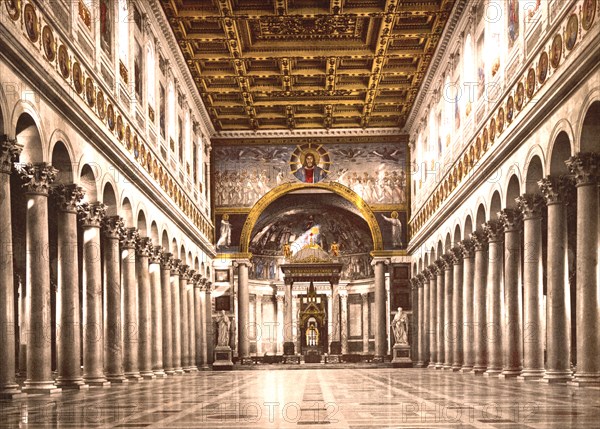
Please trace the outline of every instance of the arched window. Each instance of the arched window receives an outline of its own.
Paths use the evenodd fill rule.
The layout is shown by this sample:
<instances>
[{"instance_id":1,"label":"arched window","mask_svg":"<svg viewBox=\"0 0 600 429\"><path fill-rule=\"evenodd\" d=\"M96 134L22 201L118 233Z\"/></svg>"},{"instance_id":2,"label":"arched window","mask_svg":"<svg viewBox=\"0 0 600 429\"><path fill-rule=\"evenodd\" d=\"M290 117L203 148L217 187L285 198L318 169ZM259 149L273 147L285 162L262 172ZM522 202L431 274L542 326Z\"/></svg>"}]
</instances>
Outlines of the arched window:
<instances>
[{"instance_id":1,"label":"arched window","mask_svg":"<svg viewBox=\"0 0 600 429\"><path fill-rule=\"evenodd\" d=\"M437 152L436 145L437 147L437 132L435 112L435 106L432 106L430 111L429 126L429 134L428 149L427 154L428 168L432 170L434 169L435 160Z\"/></svg>"},{"instance_id":2,"label":"arched window","mask_svg":"<svg viewBox=\"0 0 600 429\"><path fill-rule=\"evenodd\" d=\"M169 117L168 122L169 126L168 128L169 136L171 140L175 140L176 134L176 120L175 99L175 95L174 86L171 80L168 87L168 111ZM175 150L173 146L171 150Z\"/></svg>"},{"instance_id":3,"label":"arched window","mask_svg":"<svg viewBox=\"0 0 600 429\"><path fill-rule=\"evenodd\" d=\"M444 88L443 119L443 132L440 134L444 137L444 142L440 155L449 147L451 140L452 120L454 109L455 95L456 91L455 85L451 84L449 75L447 75L445 81Z\"/></svg>"},{"instance_id":4,"label":"arched window","mask_svg":"<svg viewBox=\"0 0 600 429\"><path fill-rule=\"evenodd\" d=\"M147 96L148 104L153 110L155 103L155 87L156 83L155 76L155 68L154 51L152 43L148 43L146 47L146 62L147 68L146 72L147 90Z\"/></svg>"},{"instance_id":5,"label":"arched window","mask_svg":"<svg viewBox=\"0 0 600 429\"><path fill-rule=\"evenodd\" d=\"M130 41L129 26L129 13L128 9L127 0L119 0L118 9L118 15L119 19L118 23L119 39L119 57L121 61L126 67L128 66L129 52Z\"/></svg>"},{"instance_id":6,"label":"arched window","mask_svg":"<svg viewBox=\"0 0 600 429\"><path fill-rule=\"evenodd\" d=\"M474 70L475 60L473 53L473 43L471 34L468 34L465 41L463 60L463 86L464 90L462 96L463 105L462 107L466 117L469 116L472 108L471 103L475 101L476 93L475 88L476 82Z\"/></svg>"},{"instance_id":7,"label":"arched window","mask_svg":"<svg viewBox=\"0 0 600 429\"><path fill-rule=\"evenodd\" d=\"M191 130L192 126L190 116L190 111L186 109L185 116L185 136L183 140L184 147L182 153L184 154L185 160L190 160L191 136ZM188 171L189 174L189 168Z\"/></svg>"},{"instance_id":8,"label":"arched window","mask_svg":"<svg viewBox=\"0 0 600 429\"><path fill-rule=\"evenodd\" d=\"M489 37L486 36L486 48L487 56L485 61L487 66L489 67L488 73L493 78L497 74L501 67L504 50L503 33L504 35L504 19L505 13L502 1L496 0L490 1L486 10L486 15L487 29Z\"/></svg>"},{"instance_id":9,"label":"arched window","mask_svg":"<svg viewBox=\"0 0 600 429\"><path fill-rule=\"evenodd\" d=\"M113 7L114 3L110 0L100 0L99 6L100 16L100 34L101 46L106 54L112 57L113 24L114 20L113 18L114 12Z\"/></svg>"},{"instance_id":10,"label":"arched window","mask_svg":"<svg viewBox=\"0 0 600 429\"><path fill-rule=\"evenodd\" d=\"M508 0L507 5L507 27L508 47L509 51L515 44L518 40L520 31L520 13L519 0Z\"/></svg>"}]
</instances>

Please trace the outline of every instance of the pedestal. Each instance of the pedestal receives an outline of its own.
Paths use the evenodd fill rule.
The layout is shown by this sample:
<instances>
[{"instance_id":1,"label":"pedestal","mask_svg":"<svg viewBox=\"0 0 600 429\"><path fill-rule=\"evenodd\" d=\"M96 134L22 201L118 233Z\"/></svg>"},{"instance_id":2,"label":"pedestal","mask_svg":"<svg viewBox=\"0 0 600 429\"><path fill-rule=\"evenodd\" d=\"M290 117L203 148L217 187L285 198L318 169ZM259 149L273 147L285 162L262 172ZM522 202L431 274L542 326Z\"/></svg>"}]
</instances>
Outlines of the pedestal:
<instances>
[{"instance_id":1,"label":"pedestal","mask_svg":"<svg viewBox=\"0 0 600 429\"><path fill-rule=\"evenodd\" d=\"M232 351L231 347L227 346L216 346L214 351L214 355L213 370L232 370L233 368L232 355Z\"/></svg>"},{"instance_id":2,"label":"pedestal","mask_svg":"<svg viewBox=\"0 0 600 429\"><path fill-rule=\"evenodd\" d=\"M394 368L403 367L412 367L413 363L411 357L411 349L410 345L406 344L394 344L392 351L393 360L392 358L392 364Z\"/></svg>"}]
</instances>

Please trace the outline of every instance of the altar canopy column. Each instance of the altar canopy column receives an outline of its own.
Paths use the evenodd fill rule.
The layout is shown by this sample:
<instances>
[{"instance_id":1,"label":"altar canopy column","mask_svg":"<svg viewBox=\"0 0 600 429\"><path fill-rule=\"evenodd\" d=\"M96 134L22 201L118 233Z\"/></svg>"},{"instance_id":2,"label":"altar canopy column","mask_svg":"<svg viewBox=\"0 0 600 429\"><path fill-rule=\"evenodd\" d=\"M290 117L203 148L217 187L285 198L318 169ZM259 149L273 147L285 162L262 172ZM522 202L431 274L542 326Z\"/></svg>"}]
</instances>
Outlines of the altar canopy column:
<instances>
[{"instance_id":1,"label":"altar canopy column","mask_svg":"<svg viewBox=\"0 0 600 429\"><path fill-rule=\"evenodd\" d=\"M341 345L341 351L343 355L348 354L348 312L347 303L348 293L345 287L339 289L340 297L340 315Z\"/></svg>"},{"instance_id":2,"label":"altar canopy column","mask_svg":"<svg viewBox=\"0 0 600 429\"><path fill-rule=\"evenodd\" d=\"M437 319L436 332L437 358L435 365L435 369L442 369L444 364L445 354L444 328L445 326L444 314L445 296L445 287L444 283L445 271L445 263L441 257L435 263L438 267L436 282L436 291L437 295L436 304L437 304L436 311L436 321Z\"/></svg>"},{"instance_id":3,"label":"altar canopy column","mask_svg":"<svg viewBox=\"0 0 600 429\"><path fill-rule=\"evenodd\" d=\"M180 292L180 269L182 264L180 259L173 259L171 269L171 284L170 288L171 292L172 320L171 324L172 330L172 360L175 374L183 374L181 350L181 315Z\"/></svg>"},{"instance_id":4,"label":"altar canopy column","mask_svg":"<svg viewBox=\"0 0 600 429\"><path fill-rule=\"evenodd\" d=\"M431 264L427 270L429 282L429 308L428 315L429 313L428 336L429 340L430 358L428 368L435 369L438 355L437 338L437 276L439 269L436 264Z\"/></svg>"},{"instance_id":5,"label":"altar canopy column","mask_svg":"<svg viewBox=\"0 0 600 429\"><path fill-rule=\"evenodd\" d=\"M505 304L504 308L505 318L505 326L502 344L504 363L503 371L500 375L501 378L514 377L520 375L522 368L523 349L522 324L522 300L520 283L521 243L521 212L515 209L505 209L498 213L504 229L505 250L504 257L504 272Z\"/></svg>"},{"instance_id":6,"label":"altar canopy column","mask_svg":"<svg viewBox=\"0 0 600 429\"><path fill-rule=\"evenodd\" d=\"M151 250L151 239L147 237L139 237L137 242L136 255L136 267L138 283L138 295L139 311L138 315L139 325L139 344L138 353L140 374L144 379L149 380L156 378L152 369L152 350L151 335L152 329L151 324L152 320L151 297L151 290L149 270L149 257Z\"/></svg>"},{"instance_id":7,"label":"altar canopy column","mask_svg":"<svg viewBox=\"0 0 600 429\"><path fill-rule=\"evenodd\" d=\"M16 140L9 140L5 138L0 143L0 196L0 219L2 219L2 228L0 228L0 342L0 363L0 399L11 399L23 396L19 386L16 382L16 364L15 360L16 330L14 304L15 300L14 287L12 223L11 214L10 176L13 171L13 162L17 160L22 150L22 146L17 144ZM76 222L76 219L70 222Z\"/></svg>"},{"instance_id":8,"label":"altar canopy column","mask_svg":"<svg viewBox=\"0 0 600 429\"><path fill-rule=\"evenodd\" d=\"M463 259L463 299L461 304L463 313L463 364L460 372L471 372L473 369L475 354L474 343L475 345L474 324L474 259L475 249L474 242L470 239L466 239L461 242L460 247L462 251Z\"/></svg>"},{"instance_id":9,"label":"altar canopy column","mask_svg":"<svg viewBox=\"0 0 600 429\"><path fill-rule=\"evenodd\" d=\"M68 185L59 185L51 189L58 207L57 220L57 228L58 232L57 249L58 268L57 277L58 290L57 309L57 376L56 383L58 387L65 388L80 389L90 387L84 383L81 368L81 354L79 282L77 226L77 205L83 197L84 193L82 188L74 184Z\"/></svg>"},{"instance_id":10,"label":"altar canopy column","mask_svg":"<svg viewBox=\"0 0 600 429\"><path fill-rule=\"evenodd\" d=\"M276 295L276 350L277 354L283 354L283 345L285 328L284 307L284 294L277 292Z\"/></svg>"},{"instance_id":11,"label":"altar canopy column","mask_svg":"<svg viewBox=\"0 0 600 429\"><path fill-rule=\"evenodd\" d=\"M212 303L211 293L212 291L212 282L208 281L205 284L206 304L205 308L206 324L206 333L207 355L207 363L212 363L214 356L214 349L215 341L213 331Z\"/></svg>"},{"instance_id":12,"label":"altar canopy column","mask_svg":"<svg viewBox=\"0 0 600 429\"><path fill-rule=\"evenodd\" d=\"M181 264L179 271L179 287L180 327L180 347L181 365L184 372L191 372L190 364L189 347L188 305L187 300L188 298L187 291L189 276L189 265Z\"/></svg>"},{"instance_id":13,"label":"altar canopy column","mask_svg":"<svg viewBox=\"0 0 600 429\"><path fill-rule=\"evenodd\" d=\"M283 326L284 342L283 347L284 351L284 355L294 355L294 347L292 329L292 292L293 282L287 279L285 281L284 310L284 328Z\"/></svg>"},{"instance_id":14,"label":"altar canopy column","mask_svg":"<svg viewBox=\"0 0 600 429\"><path fill-rule=\"evenodd\" d=\"M547 314L546 318L547 338L547 357L546 370L542 381L549 383L558 383L572 380L571 359L571 308L568 258L567 205L573 203L572 198L574 189L572 181L566 177L548 176L537 183L547 203L548 217L547 262Z\"/></svg>"},{"instance_id":15,"label":"altar canopy column","mask_svg":"<svg viewBox=\"0 0 600 429\"><path fill-rule=\"evenodd\" d=\"M106 213L106 206L98 201L94 203L83 203L78 208L83 230L83 276L82 281L84 302L83 357L84 381L91 386L107 387L111 384L106 378L104 373L103 300L101 264L100 233L101 223Z\"/></svg>"},{"instance_id":16,"label":"altar canopy column","mask_svg":"<svg viewBox=\"0 0 600 429\"><path fill-rule=\"evenodd\" d=\"M567 165L575 177L577 192L577 210L576 307L577 328L576 335L577 359L576 371L573 380L569 383L576 386L600 386L600 337L598 267L598 212L599 208L598 195L598 182L600 159L600 153L579 153L568 160Z\"/></svg>"},{"instance_id":17,"label":"altar canopy column","mask_svg":"<svg viewBox=\"0 0 600 429\"><path fill-rule=\"evenodd\" d=\"M453 296L454 290L453 277L453 269L454 259L453 255L449 253L442 256L444 264L444 302L442 332L442 340L444 343L444 351L443 370L451 370L452 366L454 342L453 333Z\"/></svg>"},{"instance_id":18,"label":"altar canopy column","mask_svg":"<svg viewBox=\"0 0 600 429\"><path fill-rule=\"evenodd\" d=\"M486 310L486 293L487 271L487 237L482 231L476 231L470 236L474 246L474 276L473 309L474 349L474 357L473 374L478 375L483 374L487 368L487 351Z\"/></svg>"},{"instance_id":19,"label":"altar canopy column","mask_svg":"<svg viewBox=\"0 0 600 429\"><path fill-rule=\"evenodd\" d=\"M452 308L452 329L448 332L451 334L450 339L453 345L452 350L453 354L452 359L452 371L459 371L463 364L463 291L464 287L463 278L463 254L462 247L458 246L452 249L453 279Z\"/></svg>"},{"instance_id":20,"label":"altar canopy column","mask_svg":"<svg viewBox=\"0 0 600 429\"><path fill-rule=\"evenodd\" d=\"M502 287L503 279L503 243L504 229L500 220L496 219L492 219L484 225L484 232L487 236L489 244L488 251L487 299L487 326L486 333L488 348L488 366L484 376L497 376L501 373L503 364L502 355L502 313L503 291Z\"/></svg>"},{"instance_id":21,"label":"altar canopy column","mask_svg":"<svg viewBox=\"0 0 600 429\"><path fill-rule=\"evenodd\" d=\"M363 292L361 295L362 303L361 307L362 313L362 334L363 350L363 354L369 354L369 308L368 293Z\"/></svg>"},{"instance_id":22,"label":"altar canopy column","mask_svg":"<svg viewBox=\"0 0 600 429\"><path fill-rule=\"evenodd\" d=\"M162 310L161 279L161 260L163 251L161 246L152 246L149 258L149 270L151 298L151 367L155 376L161 378L166 377L163 365L163 355L162 318L161 314Z\"/></svg>"},{"instance_id":23,"label":"altar canopy column","mask_svg":"<svg viewBox=\"0 0 600 429\"><path fill-rule=\"evenodd\" d=\"M329 353L333 355L338 355L342 353L341 346L341 336L340 313L339 283L335 282L336 283L332 283L332 311L331 315L332 333L330 345L330 349Z\"/></svg>"},{"instance_id":24,"label":"altar canopy column","mask_svg":"<svg viewBox=\"0 0 600 429\"><path fill-rule=\"evenodd\" d=\"M123 353L122 342L123 338L121 314L121 277L119 246L119 239L123 229L123 219L118 216L104 218L103 231L105 241L104 250L104 285L106 301L105 336L105 371L107 380L113 383L122 383L127 382L123 368Z\"/></svg>"},{"instance_id":25,"label":"altar canopy column","mask_svg":"<svg viewBox=\"0 0 600 429\"><path fill-rule=\"evenodd\" d=\"M197 278L195 274L195 270L190 270L187 288L187 304L188 308L187 312L188 316L188 340L189 368L191 372L198 371L196 363L196 335L195 312L196 305L194 301L194 294L195 282Z\"/></svg>"},{"instance_id":26,"label":"altar canopy column","mask_svg":"<svg viewBox=\"0 0 600 429\"><path fill-rule=\"evenodd\" d=\"M26 287L29 304L29 311L27 349L27 378L23 389L24 393L59 393L61 389L57 388L52 377L51 364L51 328L50 324L51 316L49 259L47 251L49 243L48 230L48 195L49 187L55 179L58 170L46 163L37 164L23 164L19 166L19 172L23 180L26 198ZM8 352L13 353L12 349Z\"/></svg>"},{"instance_id":27,"label":"altar canopy column","mask_svg":"<svg viewBox=\"0 0 600 429\"><path fill-rule=\"evenodd\" d=\"M121 258L122 282L123 286L123 329L124 333L123 342L123 364L125 377L131 381L140 381L141 377L139 372L138 359L138 302L137 289L136 266L136 243L139 235L136 228L124 228L121 238L121 245L122 249Z\"/></svg>"},{"instance_id":28,"label":"altar canopy column","mask_svg":"<svg viewBox=\"0 0 600 429\"><path fill-rule=\"evenodd\" d=\"M172 321L173 317L172 312L171 287L171 267L173 255L163 250L160 262L161 268L161 298L162 304L161 308L162 330L162 353L164 370L167 375L174 375L173 356L173 336Z\"/></svg>"},{"instance_id":29,"label":"altar canopy column","mask_svg":"<svg viewBox=\"0 0 600 429\"><path fill-rule=\"evenodd\" d=\"M247 364L250 357L250 349L249 314L249 295L248 270L250 263L248 260L237 260L234 264L238 269L238 338L239 348L238 353L241 360L242 364ZM291 301L290 303L290 327L291 325Z\"/></svg>"},{"instance_id":30,"label":"altar canopy column","mask_svg":"<svg viewBox=\"0 0 600 429\"><path fill-rule=\"evenodd\" d=\"M256 353L258 356L262 355L262 347L263 331L264 333L262 322L262 301L263 297L262 294L257 293L255 303L255 319L254 336L256 340Z\"/></svg>"},{"instance_id":31,"label":"altar canopy column","mask_svg":"<svg viewBox=\"0 0 600 429\"><path fill-rule=\"evenodd\" d=\"M204 312L204 299L203 294L204 280L201 275L197 273L194 276L194 289L193 293L194 307L195 341L195 362L197 369L204 369L206 362L206 334L204 328L203 318Z\"/></svg>"},{"instance_id":32,"label":"altar canopy column","mask_svg":"<svg viewBox=\"0 0 600 429\"><path fill-rule=\"evenodd\" d=\"M374 307L375 315L375 324L374 328L375 334L375 353L374 362L383 362L386 354L387 345L386 336L386 307L385 270L385 266L389 264L389 260L381 258L374 258L372 263L374 266L374 283L375 303Z\"/></svg>"},{"instance_id":33,"label":"altar canopy column","mask_svg":"<svg viewBox=\"0 0 600 429\"><path fill-rule=\"evenodd\" d=\"M518 381L537 380L544 376L544 351L543 346L544 338L542 314L543 302L543 273L542 250L542 210L544 202L541 196L537 194L525 194L517 198L518 206L523 213L524 245L523 299L524 305L523 323L524 333L524 366Z\"/></svg>"}]
</instances>

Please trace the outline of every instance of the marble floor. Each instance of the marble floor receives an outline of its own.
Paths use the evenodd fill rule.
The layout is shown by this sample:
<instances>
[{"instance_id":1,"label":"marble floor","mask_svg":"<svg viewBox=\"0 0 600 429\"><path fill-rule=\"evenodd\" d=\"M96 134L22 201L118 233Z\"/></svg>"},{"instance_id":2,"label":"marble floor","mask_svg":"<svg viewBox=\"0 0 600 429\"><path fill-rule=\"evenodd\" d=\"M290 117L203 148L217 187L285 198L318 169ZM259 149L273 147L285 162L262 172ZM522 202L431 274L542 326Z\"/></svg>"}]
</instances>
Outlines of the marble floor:
<instances>
[{"instance_id":1,"label":"marble floor","mask_svg":"<svg viewBox=\"0 0 600 429\"><path fill-rule=\"evenodd\" d=\"M597 428L600 421L600 388L579 388L476 377L472 375L421 369L361 368L323 369L213 372L209 371L107 388L93 388L86 391L67 392L52 396L30 396L23 400L0 401L0 428L32 427L91 428L312 428L364 428L375 427L410 428Z\"/></svg>"}]
</instances>

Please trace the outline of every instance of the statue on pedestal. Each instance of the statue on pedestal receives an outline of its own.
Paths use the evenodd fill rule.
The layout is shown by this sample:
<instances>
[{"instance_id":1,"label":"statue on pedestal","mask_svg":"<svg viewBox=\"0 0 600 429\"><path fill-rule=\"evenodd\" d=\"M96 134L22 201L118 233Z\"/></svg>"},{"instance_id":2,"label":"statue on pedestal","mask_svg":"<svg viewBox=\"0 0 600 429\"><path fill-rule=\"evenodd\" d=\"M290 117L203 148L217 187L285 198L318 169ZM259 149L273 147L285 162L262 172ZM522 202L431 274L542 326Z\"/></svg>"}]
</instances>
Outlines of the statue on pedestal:
<instances>
[{"instance_id":1,"label":"statue on pedestal","mask_svg":"<svg viewBox=\"0 0 600 429\"><path fill-rule=\"evenodd\" d=\"M228 316L226 315L223 309L217 319L218 331L218 335L217 346L229 346L229 334L231 325L231 321L230 321Z\"/></svg>"},{"instance_id":2,"label":"statue on pedestal","mask_svg":"<svg viewBox=\"0 0 600 429\"><path fill-rule=\"evenodd\" d=\"M398 307L398 310L391 324L392 326L395 339L395 344L408 344L408 322L406 314L403 312L401 307Z\"/></svg>"}]
</instances>

